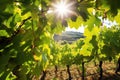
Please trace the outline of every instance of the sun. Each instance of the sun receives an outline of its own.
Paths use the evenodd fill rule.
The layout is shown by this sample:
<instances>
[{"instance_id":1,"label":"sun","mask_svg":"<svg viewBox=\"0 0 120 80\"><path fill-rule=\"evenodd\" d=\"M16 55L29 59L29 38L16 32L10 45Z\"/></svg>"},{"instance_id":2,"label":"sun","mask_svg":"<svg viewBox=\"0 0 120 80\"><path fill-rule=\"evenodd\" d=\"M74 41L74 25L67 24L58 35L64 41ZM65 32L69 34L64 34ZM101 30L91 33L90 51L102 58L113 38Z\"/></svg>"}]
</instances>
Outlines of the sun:
<instances>
[{"instance_id":1,"label":"sun","mask_svg":"<svg viewBox=\"0 0 120 80\"><path fill-rule=\"evenodd\" d=\"M67 17L73 13L74 11L73 12L72 7L74 3L74 2L69 3L71 2L68 3L67 0L61 0L57 2L52 4L54 8L54 11L57 16L57 17L62 19Z\"/></svg>"}]
</instances>

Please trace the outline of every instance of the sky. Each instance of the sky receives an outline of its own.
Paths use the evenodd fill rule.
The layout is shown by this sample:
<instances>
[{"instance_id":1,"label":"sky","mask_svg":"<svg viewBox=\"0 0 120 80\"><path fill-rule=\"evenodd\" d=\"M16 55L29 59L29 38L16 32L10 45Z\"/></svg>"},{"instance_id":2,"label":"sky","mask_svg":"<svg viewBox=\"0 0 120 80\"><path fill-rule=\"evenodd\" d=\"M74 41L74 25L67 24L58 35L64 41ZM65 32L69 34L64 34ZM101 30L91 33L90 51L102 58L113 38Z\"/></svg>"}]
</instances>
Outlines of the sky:
<instances>
[{"instance_id":1,"label":"sky","mask_svg":"<svg viewBox=\"0 0 120 80\"><path fill-rule=\"evenodd\" d=\"M72 31L84 33L84 27L82 26L77 29L68 27L64 30L67 31Z\"/></svg>"}]
</instances>

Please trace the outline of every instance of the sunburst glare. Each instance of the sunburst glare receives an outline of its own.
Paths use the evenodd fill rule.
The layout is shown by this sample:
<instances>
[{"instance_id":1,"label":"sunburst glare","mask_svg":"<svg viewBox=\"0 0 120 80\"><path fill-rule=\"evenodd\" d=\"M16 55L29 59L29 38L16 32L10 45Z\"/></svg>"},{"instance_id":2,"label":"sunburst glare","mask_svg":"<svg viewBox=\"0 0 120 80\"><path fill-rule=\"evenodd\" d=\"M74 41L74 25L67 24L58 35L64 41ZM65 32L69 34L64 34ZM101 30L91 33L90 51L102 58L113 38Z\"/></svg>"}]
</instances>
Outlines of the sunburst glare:
<instances>
[{"instance_id":1,"label":"sunburst glare","mask_svg":"<svg viewBox=\"0 0 120 80\"><path fill-rule=\"evenodd\" d=\"M74 3L75 2L69 2L66 0L60 0L57 2L52 4L53 8L54 6L54 11L57 16L57 17L62 19L67 17L74 13L74 12L72 8L74 7L72 7Z\"/></svg>"}]
</instances>

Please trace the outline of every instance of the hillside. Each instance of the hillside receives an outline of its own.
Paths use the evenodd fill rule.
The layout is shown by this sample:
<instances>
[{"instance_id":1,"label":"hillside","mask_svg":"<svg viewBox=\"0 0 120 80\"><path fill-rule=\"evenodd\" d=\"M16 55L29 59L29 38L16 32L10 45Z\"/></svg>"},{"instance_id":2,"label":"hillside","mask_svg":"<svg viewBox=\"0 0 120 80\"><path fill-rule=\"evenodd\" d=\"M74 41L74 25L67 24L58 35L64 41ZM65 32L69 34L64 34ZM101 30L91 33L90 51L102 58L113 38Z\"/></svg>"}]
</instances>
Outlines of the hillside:
<instances>
[{"instance_id":1,"label":"hillside","mask_svg":"<svg viewBox=\"0 0 120 80\"><path fill-rule=\"evenodd\" d=\"M83 33L70 31L64 31L66 32L62 32L61 34L55 34L54 37L55 41L67 41L69 43L73 43L71 42L78 40L76 39L84 38Z\"/></svg>"}]
</instances>

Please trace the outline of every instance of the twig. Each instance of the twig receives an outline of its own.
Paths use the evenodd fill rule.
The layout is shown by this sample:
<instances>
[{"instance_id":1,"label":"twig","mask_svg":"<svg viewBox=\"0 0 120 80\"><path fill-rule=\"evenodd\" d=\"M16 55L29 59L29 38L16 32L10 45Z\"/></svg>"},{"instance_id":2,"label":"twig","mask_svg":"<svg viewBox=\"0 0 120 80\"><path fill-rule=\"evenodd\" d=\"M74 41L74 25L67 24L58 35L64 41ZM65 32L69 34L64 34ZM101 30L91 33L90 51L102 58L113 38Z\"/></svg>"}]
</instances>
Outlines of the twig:
<instances>
[{"instance_id":1,"label":"twig","mask_svg":"<svg viewBox=\"0 0 120 80\"><path fill-rule=\"evenodd\" d=\"M10 37L12 38L18 34L21 28L25 23L27 20L31 19L31 16L27 18L22 21L20 25L19 25L17 30L15 31L14 32L12 36Z\"/></svg>"}]
</instances>

